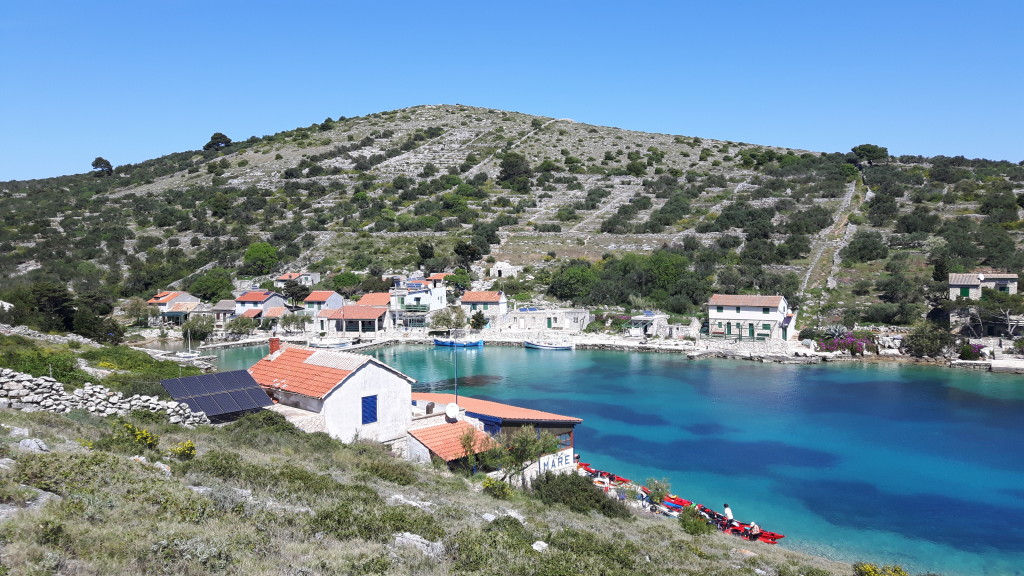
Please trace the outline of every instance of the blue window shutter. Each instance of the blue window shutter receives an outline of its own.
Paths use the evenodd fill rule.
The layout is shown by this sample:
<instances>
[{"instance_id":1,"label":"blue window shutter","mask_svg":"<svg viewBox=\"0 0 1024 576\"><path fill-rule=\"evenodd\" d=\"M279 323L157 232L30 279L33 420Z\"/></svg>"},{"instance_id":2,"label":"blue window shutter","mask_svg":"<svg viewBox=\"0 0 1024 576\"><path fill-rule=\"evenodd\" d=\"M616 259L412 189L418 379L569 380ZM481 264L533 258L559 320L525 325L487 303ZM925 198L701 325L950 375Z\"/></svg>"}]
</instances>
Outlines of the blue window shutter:
<instances>
[{"instance_id":1,"label":"blue window shutter","mask_svg":"<svg viewBox=\"0 0 1024 576\"><path fill-rule=\"evenodd\" d=\"M368 424L377 422L377 402L378 398L376 394L375 395L362 397L362 424Z\"/></svg>"}]
</instances>

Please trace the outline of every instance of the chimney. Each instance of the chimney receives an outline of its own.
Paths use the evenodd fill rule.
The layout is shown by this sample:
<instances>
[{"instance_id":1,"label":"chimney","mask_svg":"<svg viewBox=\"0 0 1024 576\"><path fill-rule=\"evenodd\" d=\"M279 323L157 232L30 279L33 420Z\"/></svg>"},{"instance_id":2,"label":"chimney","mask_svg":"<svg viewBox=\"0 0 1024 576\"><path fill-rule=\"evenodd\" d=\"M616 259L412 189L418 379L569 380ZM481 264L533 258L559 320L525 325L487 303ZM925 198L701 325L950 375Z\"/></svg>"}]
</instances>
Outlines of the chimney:
<instances>
[{"instance_id":1,"label":"chimney","mask_svg":"<svg viewBox=\"0 0 1024 576\"><path fill-rule=\"evenodd\" d=\"M274 337L269 339L269 353L272 354L278 351L281 347L281 343L279 338Z\"/></svg>"}]
</instances>

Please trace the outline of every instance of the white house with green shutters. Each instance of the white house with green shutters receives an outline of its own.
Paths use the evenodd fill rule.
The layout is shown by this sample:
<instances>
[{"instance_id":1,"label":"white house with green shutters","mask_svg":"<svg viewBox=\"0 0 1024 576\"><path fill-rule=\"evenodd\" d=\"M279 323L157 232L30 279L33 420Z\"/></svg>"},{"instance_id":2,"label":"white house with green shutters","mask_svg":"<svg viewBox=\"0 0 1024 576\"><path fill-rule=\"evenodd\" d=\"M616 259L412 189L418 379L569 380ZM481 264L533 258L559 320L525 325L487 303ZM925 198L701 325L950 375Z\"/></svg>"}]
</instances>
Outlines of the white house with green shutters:
<instances>
[{"instance_id":1,"label":"white house with green shutters","mask_svg":"<svg viewBox=\"0 0 1024 576\"><path fill-rule=\"evenodd\" d=\"M949 299L954 300L962 299L977 300L981 298L982 288L987 288L1011 294L1017 294L1018 275L1009 273L950 273L948 277Z\"/></svg>"},{"instance_id":2,"label":"white house with green shutters","mask_svg":"<svg viewBox=\"0 0 1024 576\"><path fill-rule=\"evenodd\" d=\"M797 315L783 296L713 294L707 303L709 336L741 340L788 340L796 335L795 323Z\"/></svg>"}]
</instances>

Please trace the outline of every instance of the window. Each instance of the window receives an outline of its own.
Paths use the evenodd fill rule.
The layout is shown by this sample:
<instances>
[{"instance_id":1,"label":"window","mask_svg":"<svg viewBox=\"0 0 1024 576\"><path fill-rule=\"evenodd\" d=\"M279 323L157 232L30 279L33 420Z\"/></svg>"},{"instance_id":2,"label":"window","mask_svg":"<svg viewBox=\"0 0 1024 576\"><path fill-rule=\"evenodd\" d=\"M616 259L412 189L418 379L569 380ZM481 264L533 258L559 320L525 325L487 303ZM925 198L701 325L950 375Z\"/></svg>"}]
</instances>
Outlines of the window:
<instances>
[{"instance_id":1,"label":"window","mask_svg":"<svg viewBox=\"0 0 1024 576\"><path fill-rule=\"evenodd\" d=\"M768 307L763 307L762 311L764 315L765 314L770 314L770 308Z\"/></svg>"},{"instance_id":2,"label":"window","mask_svg":"<svg viewBox=\"0 0 1024 576\"><path fill-rule=\"evenodd\" d=\"M361 421L363 425L374 423L378 421L378 414L377 410L378 406L378 399L377 395L371 395L362 397L362 416Z\"/></svg>"},{"instance_id":3,"label":"window","mask_svg":"<svg viewBox=\"0 0 1024 576\"><path fill-rule=\"evenodd\" d=\"M970 296L970 288L968 287L961 287L959 290L959 296L963 298L969 298Z\"/></svg>"},{"instance_id":4,"label":"window","mask_svg":"<svg viewBox=\"0 0 1024 576\"><path fill-rule=\"evenodd\" d=\"M483 303L483 310L488 310L489 305L485 303L484 305Z\"/></svg>"},{"instance_id":5,"label":"window","mask_svg":"<svg viewBox=\"0 0 1024 576\"><path fill-rule=\"evenodd\" d=\"M471 304L470 310L473 311L475 311L477 309L477 305L475 304Z\"/></svg>"},{"instance_id":6,"label":"window","mask_svg":"<svg viewBox=\"0 0 1024 576\"><path fill-rule=\"evenodd\" d=\"M722 322L718 322L717 325L718 328L721 328L722 326Z\"/></svg>"},{"instance_id":7,"label":"window","mask_svg":"<svg viewBox=\"0 0 1024 576\"><path fill-rule=\"evenodd\" d=\"M572 445L571 437L571 433L556 434L556 438L558 441L559 450L563 449L568 448Z\"/></svg>"},{"instance_id":8,"label":"window","mask_svg":"<svg viewBox=\"0 0 1024 576\"><path fill-rule=\"evenodd\" d=\"M716 308L716 312L719 313L723 313L724 309L724 307L722 306L717 306Z\"/></svg>"},{"instance_id":9,"label":"window","mask_svg":"<svg viewBox=\"0 0 1024 576\"><path fill-rule=\"evenodd\" d=\"M735 308L735 312L738 313L742 312L741 311L741 307L740 306L736 306Z\"/></svg>"},{"instance_id":10,"label":"window","mask_svg":"<svg viewBox=\"0 0 1024 576\"><path fill-rule=\"evenodd\" d=\"M1009 289L1007 285L999 285L997 289L999 292L1008 293Z\"/></svg>"},{"instance_id":11,"label":"window","mask_svg":"<svg viewBox=\"0 0 1024 576\"><path fill-rule=\"evenodd\" d=\"M762 325L762 329L765 330L771 330L771 324L766 323Z\"/></svg>"}]
</instances>

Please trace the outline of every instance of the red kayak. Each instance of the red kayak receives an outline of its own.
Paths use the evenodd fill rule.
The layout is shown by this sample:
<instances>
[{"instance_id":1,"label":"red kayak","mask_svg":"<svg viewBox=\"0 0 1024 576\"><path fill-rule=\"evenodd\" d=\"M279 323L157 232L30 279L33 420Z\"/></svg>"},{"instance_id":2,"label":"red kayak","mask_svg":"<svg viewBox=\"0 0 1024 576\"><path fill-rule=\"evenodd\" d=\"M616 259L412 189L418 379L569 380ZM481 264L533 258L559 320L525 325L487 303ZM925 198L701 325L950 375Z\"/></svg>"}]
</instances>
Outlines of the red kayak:
<instances>
[{"instance_id":1,"label":"red kayak","mask_svg":"<svg viewBox=\"0 0 1024 576\"><path fill-rule=\"evenodd\" d=\"M749 529L749 524L733 521L731 524L724 515L702 505L698 505L697 509L708 517L710 521L716 525L721 531L741 537L750 540L747 530ZM785 537L783 534L762 530L756 539L767 544L777 544L777 541Z\"/></svg>"}]
</instances>

